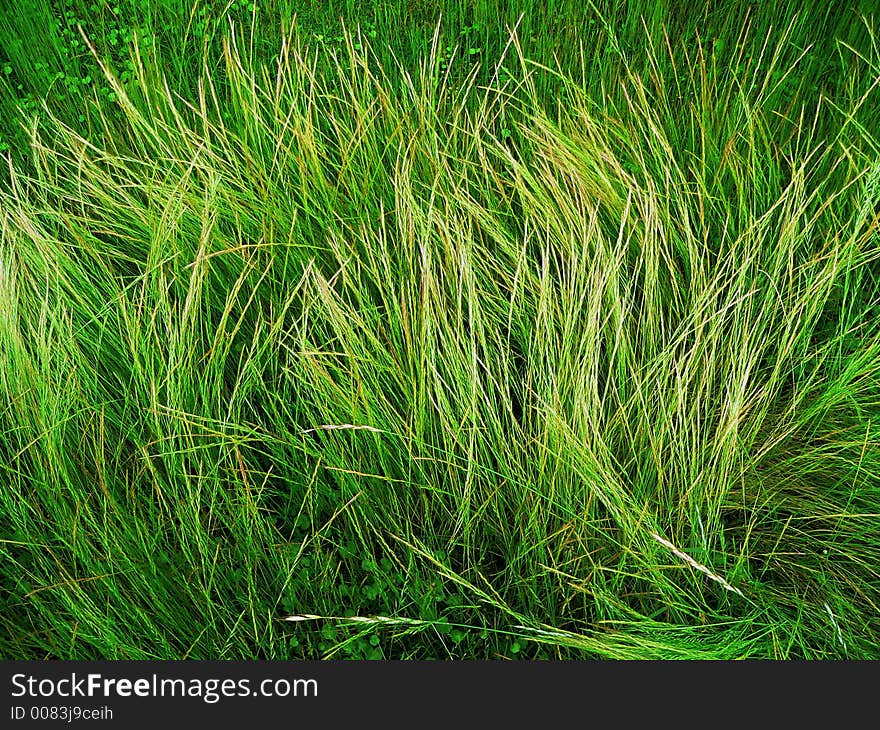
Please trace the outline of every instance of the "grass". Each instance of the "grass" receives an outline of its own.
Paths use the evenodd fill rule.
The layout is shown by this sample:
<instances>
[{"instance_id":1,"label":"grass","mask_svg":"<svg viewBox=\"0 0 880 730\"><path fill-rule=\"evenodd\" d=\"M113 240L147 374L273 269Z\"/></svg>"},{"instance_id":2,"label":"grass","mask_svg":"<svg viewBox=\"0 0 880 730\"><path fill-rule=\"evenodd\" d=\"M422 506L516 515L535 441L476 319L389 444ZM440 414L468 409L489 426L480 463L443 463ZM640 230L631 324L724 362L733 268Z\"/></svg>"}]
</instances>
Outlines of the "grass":
<instances>
[{"instance_id":1,"label":"grass","mask_svg":"<svg viewBox=\"0 0 880 730\"><path fill-rule=\"evenodd\" d=\"M626 4L548 3L522 16L516 3L443 3L441 19L422 4L132 3L34 2L21 15L0 15L5 170L0 195L0 623L4 658L810 658L880 658L880 233L880 48L873 18L850 5L796 13L792 6Z\"/></svg>"}]
</instances>

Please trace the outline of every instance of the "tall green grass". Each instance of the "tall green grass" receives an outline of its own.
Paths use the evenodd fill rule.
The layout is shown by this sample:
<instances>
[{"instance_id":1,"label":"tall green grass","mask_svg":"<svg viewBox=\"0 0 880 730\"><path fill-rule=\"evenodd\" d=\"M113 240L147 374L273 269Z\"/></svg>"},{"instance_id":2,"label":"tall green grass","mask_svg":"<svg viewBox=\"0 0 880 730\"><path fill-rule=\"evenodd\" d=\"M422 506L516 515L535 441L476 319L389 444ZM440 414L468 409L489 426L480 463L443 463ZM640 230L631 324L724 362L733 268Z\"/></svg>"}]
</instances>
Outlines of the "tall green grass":
<instances>
[{"instance_id":1,"label":"tall green grass","mask_svg":"<svg viewBox=\"0 0 880 730\"><path fill-rule=\"evenodd\" d=\"M125 82L115 61L92 46L109 94L82 102L84 122L46 101L27 127L28 145L11 152L0 200L0 530L3 656L79 658L524 657L685 658L878 658L880 534L880 161L878 157L880 54L870 17L806 43L821 25L814 16L721 15L707 6L701 17L717 33L677 31L670 14L590 12L596 29L565 58L530 53L526 37L542 27L509 26L499 47L448 46L443 25L433 25L420 54L409 56L354 27L335 46L280 18L272 57L260 21L224 26L184 72L165 62L169 50L134 33Z\"/></svg>"}]
</instances>

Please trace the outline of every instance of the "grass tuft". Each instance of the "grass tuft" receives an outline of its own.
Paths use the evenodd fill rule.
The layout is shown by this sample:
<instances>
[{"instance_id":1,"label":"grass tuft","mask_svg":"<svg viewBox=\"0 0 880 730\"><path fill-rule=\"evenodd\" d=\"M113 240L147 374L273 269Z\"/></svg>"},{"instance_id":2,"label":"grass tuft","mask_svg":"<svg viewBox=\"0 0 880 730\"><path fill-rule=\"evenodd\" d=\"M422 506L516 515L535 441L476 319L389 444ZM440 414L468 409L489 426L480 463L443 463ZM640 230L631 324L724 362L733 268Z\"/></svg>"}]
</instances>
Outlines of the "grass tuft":
<instances>
[{"instance_id":1,"label":"grass tuft","mask_svg":"<svg viewBox=\"0 0 880 730\"><path fill-rule=\"evenodd\" d=\"M880 56L873 18L839 19L829 9L797 14L784 5L722 15L696 2L694 20L594 5L511 15L483 1L438 18L414 12L407 42L385 42L394 7L319 28L281 3L233 3L217 15L210 3L192 3L174 44L145 33L111 18L94 29L77 17L83 53L58 57L93 71L94 93L18 89L0 77L0 109L11 109L0 210L0 545L3 579L0 643L4 657L107 658L876 658L880 619L880 162ZM585 42L558 46L542 31L581 18ZM21 43L6 75L42 79ZM3 15L0 37L19 33ZM35 13L70 5L34 4Z\"/></svg>"}]
</instances>

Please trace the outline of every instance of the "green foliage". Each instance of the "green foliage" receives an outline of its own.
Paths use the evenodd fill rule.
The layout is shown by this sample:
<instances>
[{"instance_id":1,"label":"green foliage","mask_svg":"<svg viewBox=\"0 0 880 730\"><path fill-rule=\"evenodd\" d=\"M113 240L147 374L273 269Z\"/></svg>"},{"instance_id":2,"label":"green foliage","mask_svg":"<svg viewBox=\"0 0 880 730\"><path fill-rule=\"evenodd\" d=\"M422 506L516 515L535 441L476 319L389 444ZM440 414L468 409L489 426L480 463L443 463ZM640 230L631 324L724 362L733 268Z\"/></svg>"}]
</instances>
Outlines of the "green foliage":
<instances>
[{"instance_id":1,"label":"green foliage","mask_svg":"<svg viewBox=\"0 0 880 730\"><path fill-rule=\"evenodd\" d=\"M456 1L433 3L123 0L38 0L0 16L0 153L7 158L0 187L0 623L3 656L75 658L877 658L880 531L880 190L877 38L872 17L798 5L613 3Z\"/></svg>"}]
</instances>

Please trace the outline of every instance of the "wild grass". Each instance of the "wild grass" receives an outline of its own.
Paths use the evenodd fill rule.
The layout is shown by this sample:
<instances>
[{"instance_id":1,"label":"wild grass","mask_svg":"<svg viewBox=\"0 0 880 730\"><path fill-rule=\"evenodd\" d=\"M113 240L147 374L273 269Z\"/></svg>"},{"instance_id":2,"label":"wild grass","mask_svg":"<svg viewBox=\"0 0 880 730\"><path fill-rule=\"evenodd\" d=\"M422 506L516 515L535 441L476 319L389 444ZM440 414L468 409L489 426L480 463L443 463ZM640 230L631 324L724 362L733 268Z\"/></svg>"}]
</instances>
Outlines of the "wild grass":
<instances>
[{"instance_id":1,"label":"wild grass","mask_svg":"<svg viewBox=\"0 0 880 730\"><path fill-rule=\"evenodd\" d=\"M25 129L29 144L8 153L8 179L0 194L0 552L3 568L1 655L7 658L432 658L465 657L731 658L876 658L880 615L880 169L877 104L880 58L872 18L858 18L846 37L827 32L811 47L803 40L821 24L782 10L774 23L751 16L714 19L716 36L674 33L661 16L637 24L591 10L600 44L582 44L566 59L529 55L519 27L509 27L500 48L447 55L443 25L436 25L417 62L353 28L335 49L286 24L269 58L257 23L224 27L178 84L160 46L134 34L124 82L112 58L94 52L109 93L83 104L80 123L48 101Z\"/></svg>"}]
</instances>

